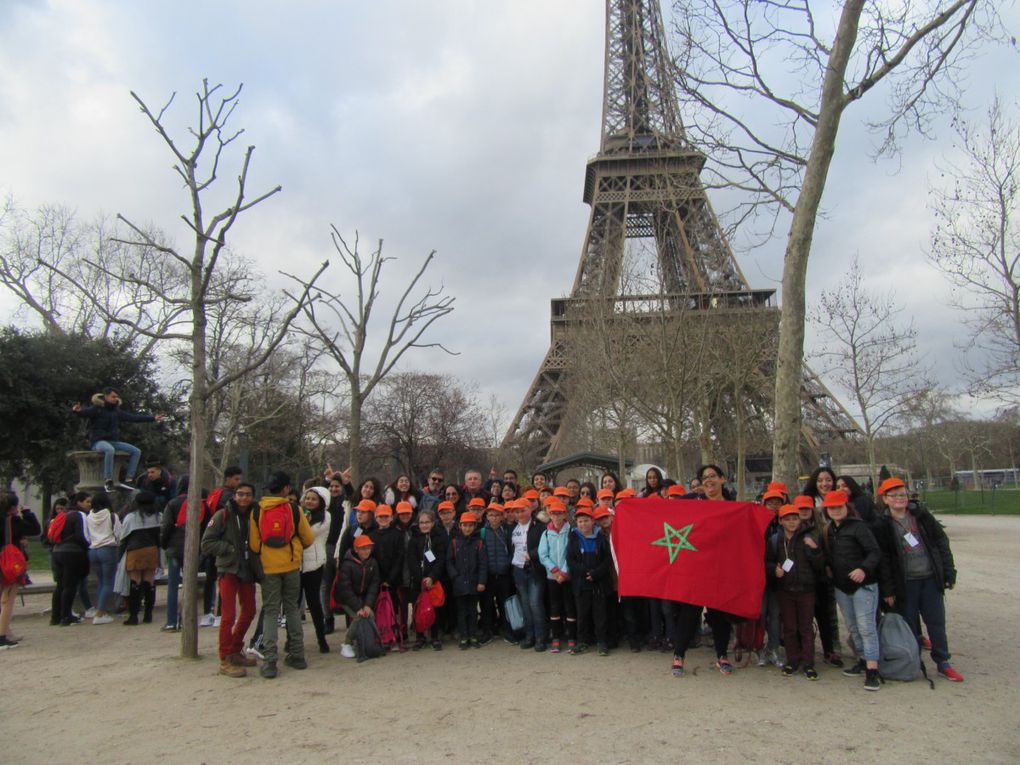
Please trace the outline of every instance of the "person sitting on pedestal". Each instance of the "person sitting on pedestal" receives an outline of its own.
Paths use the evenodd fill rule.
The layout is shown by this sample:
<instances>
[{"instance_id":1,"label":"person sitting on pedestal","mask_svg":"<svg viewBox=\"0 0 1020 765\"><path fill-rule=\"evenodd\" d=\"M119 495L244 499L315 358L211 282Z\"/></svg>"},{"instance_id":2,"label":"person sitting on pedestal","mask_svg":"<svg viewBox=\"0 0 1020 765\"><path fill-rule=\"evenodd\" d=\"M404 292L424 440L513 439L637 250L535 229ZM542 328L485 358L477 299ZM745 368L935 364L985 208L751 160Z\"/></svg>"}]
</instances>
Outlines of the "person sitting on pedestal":
<instances>
[{"instance_id":1,"label":"person sitting on pedestal","mask_svg":"<svg viewBox=\"0 0 1020 765\"><path fill-rule=\"evenodd\" d=\"M127 452L129 456L126 483L132 484L138 467L141 451L133 445L119 440L119 422L163 422L166 418L162 414L153 415L128 412L120 408L120 398L118 393L113 387L106 387L101 394L94 394L91 406L83 407L77 403L71 408L75 414L89 420L87 436L90 450L103 453L103 472L104 486L108 492L114 489L114 459L116 451Z\"/></svg>"}]
</instances>

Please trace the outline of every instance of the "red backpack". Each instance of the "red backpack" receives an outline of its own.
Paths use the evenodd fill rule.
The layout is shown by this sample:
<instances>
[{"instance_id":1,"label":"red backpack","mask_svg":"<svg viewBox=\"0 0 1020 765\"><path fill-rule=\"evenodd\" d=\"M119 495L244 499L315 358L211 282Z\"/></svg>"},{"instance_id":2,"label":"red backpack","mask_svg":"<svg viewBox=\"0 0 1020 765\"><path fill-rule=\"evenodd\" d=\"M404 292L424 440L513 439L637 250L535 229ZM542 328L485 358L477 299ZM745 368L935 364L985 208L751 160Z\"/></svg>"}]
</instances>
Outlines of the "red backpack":
<instances>
[{"instance_id":1,"label":"red backpack","mask_svg":"<svg viewBox=\"0 0 1020 765\"><path fill-rule=\"evenodd\" d=\"M256 509L257 515L256 519L262 543L271 548L281 548L289 545L295 534L298 521L296 518L297 510L291 506L289 502L282 503L265 509Z\"/></svg>"},{"instance_id":2,"label":"red backpack","mask_svg":"<svg viewBox=\"0 0 1020 765\"><path fill-rule=\"evenodd\" d=\"M414 609L414 625L416 632L423 636L435 623L436 619L436 614L429 591L422 591L418 597Z\"/></svg>"},{"instance_id":3,"label":"red backpack","mask_svg":"<svg viewBox=\"0 0 1020 765\"><path fill-rule=\"evenodd\" d=\"M27 561L24 553L18 545L13 544L11 527L12 525L11 518L8 514L6 521L6 537L7 543L0 552L0 580L4 587L17 583L22 583L27 569Z\"/></svg>"},{"instance_id":4,"label":"red backpack","mask_svg":"<svg viewBox=\"0 0 1020 765\"><path fill-rule=\"evenodd\" d=\"M223 487L217 487L206 496L201 502L199 517L200 524L204 524L208 518L212 516L218 508L219 502L224 490ZM179 509L176 521L176 527L180 528L185 527L188 504L186 498Z\"/></svg>"},{"instance_id":5,"label":"red backpack","mask_svg":"<svg viewBox=\"0 0 1020 765\"><path fill-rule=\"evenodd\" d=\"M375 622L380 635L380 640L383 646L395 645L398 641L399 633L396 623L396 616L391 595L388 590L382 589L378 596L375 608Z\"/></svg>"},{"instance_id":6,"label":"red backpack","mask_svg":"<svg viewBox=\"0 0 1020 765\"><path fill-rule=\"evenodd\" d=\"M46 535L49 542L53 544L58 544L62 538L67 519L67 512L61 512L52 518L48 526Z\"/></svg>"}]
</instances>

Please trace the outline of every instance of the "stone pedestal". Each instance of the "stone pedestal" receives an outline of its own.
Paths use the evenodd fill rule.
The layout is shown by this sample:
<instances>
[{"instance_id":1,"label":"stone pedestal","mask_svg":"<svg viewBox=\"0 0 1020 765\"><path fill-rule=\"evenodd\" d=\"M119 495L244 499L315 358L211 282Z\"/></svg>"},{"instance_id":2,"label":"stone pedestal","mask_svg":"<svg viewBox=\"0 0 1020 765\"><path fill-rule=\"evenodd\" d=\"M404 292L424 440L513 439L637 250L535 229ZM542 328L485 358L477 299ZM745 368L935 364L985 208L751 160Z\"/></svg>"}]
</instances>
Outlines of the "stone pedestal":
<instances>
[{"instance_id":1,"label":"stone pedestal","mask_svg":"<svg viewBox=\"0 0 1020 765\"><path fill-rule=\"evenodd\" d=\"M76 491L86 491L92 493L104 490L103 468L103 454L96 451L85 450L69 452L67 456L74 461L78 469L79 481L75 485ZM115 455L113 476L119 476L126 467L129 459L129 453L118 451Z\"/></svg>"}]
</instances>

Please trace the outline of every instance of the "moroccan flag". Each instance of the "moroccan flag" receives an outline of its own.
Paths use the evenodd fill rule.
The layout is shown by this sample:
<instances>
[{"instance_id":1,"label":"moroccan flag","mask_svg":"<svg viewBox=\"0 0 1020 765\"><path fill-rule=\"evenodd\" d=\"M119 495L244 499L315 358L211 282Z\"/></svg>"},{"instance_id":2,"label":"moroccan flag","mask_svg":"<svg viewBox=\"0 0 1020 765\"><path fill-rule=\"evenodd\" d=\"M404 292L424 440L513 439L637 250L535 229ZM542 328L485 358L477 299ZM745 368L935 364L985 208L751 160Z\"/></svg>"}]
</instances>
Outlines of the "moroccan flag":
<instances>
[{"instance_id":1,"label":"moroccan flag","mask_svg":"<svg viewBox=\"0 0 1020 765\"><path fill-rule=\"evenodd\" d=\"M674 600L708 607L747 618L759 616L765 582L764 561L764 532L773 516L768 509L756 503L648 498L625 500L617 505L611 535L614 555L617 561L619 594Z\"/></svg>"}]
</instances>

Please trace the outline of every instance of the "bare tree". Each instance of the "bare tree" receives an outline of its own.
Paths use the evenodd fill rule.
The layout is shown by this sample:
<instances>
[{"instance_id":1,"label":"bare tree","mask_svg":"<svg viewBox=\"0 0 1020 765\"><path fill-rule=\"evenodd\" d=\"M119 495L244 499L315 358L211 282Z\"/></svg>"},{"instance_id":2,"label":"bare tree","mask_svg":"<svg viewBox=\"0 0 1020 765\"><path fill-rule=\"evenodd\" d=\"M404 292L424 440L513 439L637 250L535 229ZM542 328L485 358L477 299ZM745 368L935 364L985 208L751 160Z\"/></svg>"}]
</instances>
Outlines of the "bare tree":
<instances>
[{"instance_id":1,"label":"bare tree","mask_svg":"<svg viewBox=\"0 0 1020 765\"><path fill-rule=\"evenodd\" d=\"M316 338L345 375L350 389L349 410L349 464L351 472L358 480L361 476L362 444L362 413L366 402L377 385L386 378L406 352L413 348L434 348L453 354L440 343L424 342L422 337L436 321L454 310L454 297L443 294L443 287L427 287L418 296L414 294L435 255L433 250L424 259L403 290L388 320L388 326L374 362L368 358L370 327L380 290L382 267L393 258L382 256L382 239L366 261L360 253L357 233L352 248L334 225L331 229L331 239L341 261L355 278L355 296L348 298L293 277L312 298L302 306L308 325L300 330L307 336Z\"/></svg>"},{"instance_id":2,"label":"bare tree","mask_svg":"<svg viewBox=\"0 0 1020 765\"><path fill-rule=\"evenodd\" d=\"M918 400L931 386L916 354L916 332L912 325L898 326L896 320L901 309L897 307L894 294L880 295L864 287L858 262L855 257L849 271L836 287L822 293L819 306L812 314L812 319L823 330L823 349L817 354L836 383L851 394L861 418L872 482L878 486L874 440L885 429L910 413Z\"/></svg>"},{"instance_id":3,"label":"bare tree","mask_svg":"<svg viewBox=\"0 0 1020 765\"><path fill-rule=\"evenodd\" d=\"M833 20L816 16L808 0L774 3L751 0L677 0L678 78L690 137L711 159L705 178L746 193L747 204L736 212L738 223L762 215L771 234L781 216L790 218L782 281L782 313L776 371L774 465L775 476L791 483L797 476L801 413L800 390L804 349L806 275L814 231L842 119L848 108L884 82L892 98L887 116L871 126L881 132L879 152L894 152L906 128L927 132L936 106L955 95L952 76L985 33L997 28L996 6L989 0L943 0L929 4L908 0L893 7L864 0L846 0Z\"/></svg>"},{"instance_id":4,"label":"bare tree","mask_svg":"<svg viewBox=\"0 0 1020 765\"><path fill-rule=\"evenodd\" d=\"M197 577L199 558L199 513L203 475L207 467L208 429L208 403L214 394L262 366L284 340L291 323L309 299L316 280L329 263L323 263L290 308L275 324L261 327L264 337L257 343L258 351L230 369L221 369L215 378L210 377L208 346L210 309L230 303L248 304L257 297L252 285L221 278L227 238L241 215L282 190L279 186L249 198L247 191L248 174L255 147L250 145L243 152L234 190L229 196L223 210L210 214L206 207L228 150L244 130L229 131L228 124L239 102L242 85L228 95L205 79L196 95L197 121L187 132L188 147L172 136L165 122L176 93L156 112L132 91L131 96L173 157L173 169L184 186L188 208L181 216L190 233L190 252L160 239L122 215L117 217L132 233L131 239L116 240L144 252L156 251L167 265L184 273L184 289L177 293L156 279L156 272L100 270L108 279L141 290L139 298L145 306L167 306L176 317L171 326L159 327L130 316L117 315L100 301L92 302L104 321L124 327L155 343L187 344L190 361L189 392L190 473L184 562L182 657L197 657ZM47 266L80 288L72 274L53 263Z\"/></svg>"},{"instance_id":5,"label":"bare tree","mask_svg":"<svg viewBox=\"0 0 1020 765\"><path fill-rule=\"evenodd\" d=\"M1020 123L1004 114L1001 101L997 97L989 108L984 122L979 125L956 118L955 125L961 161L947 161L940 169L940 183L931 189L931 206L939 224L931 239L929 258L956 286L955 305L961 309L970 333L964 346L983 355L977 366L967 368L972 395L990 394L1007 404L1020 402L1020 217Z\"/></svg>"}]
</instances>

